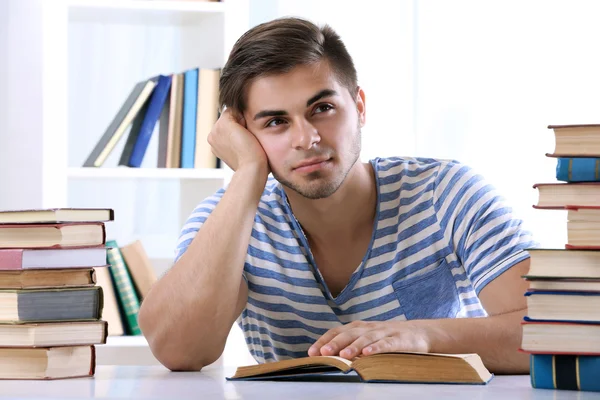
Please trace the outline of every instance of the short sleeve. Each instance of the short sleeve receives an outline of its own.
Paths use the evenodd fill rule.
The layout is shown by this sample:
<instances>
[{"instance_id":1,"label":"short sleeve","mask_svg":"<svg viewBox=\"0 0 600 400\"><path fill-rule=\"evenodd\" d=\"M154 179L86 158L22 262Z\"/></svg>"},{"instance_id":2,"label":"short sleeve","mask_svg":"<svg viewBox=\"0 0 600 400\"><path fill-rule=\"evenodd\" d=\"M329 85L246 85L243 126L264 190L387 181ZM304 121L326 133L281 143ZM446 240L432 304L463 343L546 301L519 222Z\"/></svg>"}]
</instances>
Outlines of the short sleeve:
<instances>
[{"instance_id":1,"label":"short sleeve","mask_svg":"<svg viewBox=\"0 0 600 400\"><path fill-rule=\"evenodd\" d=\"M512 209L492 185L468 166L455 162L447 162L440 166L434 193L434 203L441 227L458 260L463 266L477 294L491 281L517 263L529 257L526 249L538 246L530 233L524 229L522 221L515 217Z\"/></svg>"},{"instance_id":2,"label":"short sleeve","mask_svg":"<svg viewBox=\"0 0 600 400\"><path fill-rule=\"evenodd\" d=\"M181 231L176 245L174 262L177 262L185 252L196 235L210 214L214 209L222 197L226 189L221 189L213 195L205 199L197 205L186 221Z\"/></svg>"}]
</instances>

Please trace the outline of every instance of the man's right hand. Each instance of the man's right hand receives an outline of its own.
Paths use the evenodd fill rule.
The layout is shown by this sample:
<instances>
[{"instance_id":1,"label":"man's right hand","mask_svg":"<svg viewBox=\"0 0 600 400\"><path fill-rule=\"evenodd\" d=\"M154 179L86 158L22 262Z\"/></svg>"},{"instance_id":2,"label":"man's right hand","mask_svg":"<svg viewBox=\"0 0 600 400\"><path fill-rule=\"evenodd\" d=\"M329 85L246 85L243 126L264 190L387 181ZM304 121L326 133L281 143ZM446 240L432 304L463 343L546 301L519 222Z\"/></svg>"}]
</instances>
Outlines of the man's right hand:
<instances>
[{"instance_id":1,"label":"man's right hand","mask_svg":"<svg viewBox=\"0 0 600 400\"><path fill-rule=\"evenodd\" d=\"M218 120L213 127L208 137L208 141L212 148L212 152L224 162L232 169L236 171L242 166L251 164L268 167L268 160L264 150L256 138L245 126L245 121L241 118L236 117L230 109L226 109L220 116Z\"/></svg>"}]
</instances>

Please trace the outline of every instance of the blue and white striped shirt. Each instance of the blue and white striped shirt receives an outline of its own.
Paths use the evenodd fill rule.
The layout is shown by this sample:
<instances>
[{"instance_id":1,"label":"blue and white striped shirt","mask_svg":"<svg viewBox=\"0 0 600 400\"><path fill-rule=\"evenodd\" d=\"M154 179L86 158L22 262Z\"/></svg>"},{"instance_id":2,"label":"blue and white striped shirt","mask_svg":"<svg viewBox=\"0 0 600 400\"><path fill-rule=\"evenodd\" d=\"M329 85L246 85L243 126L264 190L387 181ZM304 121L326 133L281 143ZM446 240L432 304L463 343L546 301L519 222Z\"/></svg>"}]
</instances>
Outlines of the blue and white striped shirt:
<instances>
[{"instance_id":1,"label":"blue and white striped shirt","mask_svg":"<svg viewBox=\"0 0 600 400\"><path fill-rule=\"evenodd\" d=\"M487 315L477 295L489 282L512 266L528 257L524 249L536 245L492 186L468 167L455 161L419 158L371 159L378 187L375 226L370 245L362 262L352 275L348 284L336 298L332 296L316 266L301 228L293 215L281 184L270 178L261 197L255 218L243 272L249 290L247 304L238 320L251 353L259 363L306 356L308 348L325 332L337 326L357 320L375 321L467 317L479 317ZM198 205L184 226L176 250L176 261L182 255L224 193L222 189Z\"/></svg>"}]
</instances>

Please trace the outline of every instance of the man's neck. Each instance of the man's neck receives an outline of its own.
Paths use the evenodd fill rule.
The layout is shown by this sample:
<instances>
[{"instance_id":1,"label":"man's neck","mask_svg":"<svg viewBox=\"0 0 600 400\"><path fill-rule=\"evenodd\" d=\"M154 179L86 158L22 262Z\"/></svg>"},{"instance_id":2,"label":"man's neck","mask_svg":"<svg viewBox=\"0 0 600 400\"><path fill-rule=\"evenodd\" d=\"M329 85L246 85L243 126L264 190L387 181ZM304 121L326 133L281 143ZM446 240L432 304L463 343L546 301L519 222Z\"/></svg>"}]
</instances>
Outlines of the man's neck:
<instances>
[{"instance_id":1,"label":"man's neck","mask_svg":"<svg viewBox=\"0 0 600 400\"><path fill-rule=\"evenodd\" d=\"M350 171L344 182L336 192L327 198L315 200L308 199L289 189L285 189L291 207L296 218L311 241L322 243L326 243L332 240L347 242L358 236L359 230L372 225L376 213L377 193L375 174L370 163L364 164L358 161Z\"/></svg>"}]
</instances>

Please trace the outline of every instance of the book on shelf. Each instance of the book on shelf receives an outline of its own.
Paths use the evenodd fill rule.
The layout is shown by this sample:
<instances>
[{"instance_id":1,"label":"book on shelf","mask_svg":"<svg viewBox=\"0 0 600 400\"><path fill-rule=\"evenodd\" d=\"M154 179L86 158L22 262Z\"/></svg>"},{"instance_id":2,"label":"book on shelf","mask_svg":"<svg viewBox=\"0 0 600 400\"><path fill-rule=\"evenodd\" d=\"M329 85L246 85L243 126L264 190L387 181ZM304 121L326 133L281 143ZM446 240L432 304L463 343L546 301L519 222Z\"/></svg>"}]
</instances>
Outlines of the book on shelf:
<instances>
[{"instance_id":1,"label":"book on shelf","mask_svg":"<svg viewBox=\"0 0 600 400\"><path fill-rule=\"evenodd\" d=\"M124 262L130 274L140 302L146 297L152 285L156 282L157 278L150 260L142 245L141 241L137 240L120 248Z\"/></svg>"},{"instance_id":2,"label":"book on shelf","mask_svg":"<svg viewBox=\"0 0 600 400\"><path fill-rule=\"evenodd\" d=\"M122 316L123 314L120 309L117 297L116 289L111 277L111 274L108 268L105 268L96 270L96 275L97 285L102 288L103 294L103 302L102 319L108 322L108 336L120 336L125 334L124 324Z\"/></svg>"},{"instance_id":3,"label":"book on shelf","mask_svg":"<svg viewBox=\"0 0 600 400\"><path fill-rule=\"evenodd\" d=\"M87 287L94 286L96 282L96 277L95 270L91 268L72 268L68 269L54 269L32 270L5 270L0 273L0 289L30 289L80 287Z\"/></svg>"},{"instance_id":4,"label":"book on shelf","mask_svg":"<svg viewBox=\"0 0 600 400\"><path fill-rule=\"evenodd\" d=\"M195 157L197 113L198 80L199 68L185 70L184 75L183 102L182 129L181 152L181 159L180 164L181 168L194 168Z\"/></svg>"},{"instance_id":5,"label":"book on shelf","mask_svg":"<svg viewBox=\"0 0 600 400\"><path fill-rule=\"evenodd\" d=\"M147 100L150 96L156 84L155 78L153 78L136 83L125 101L84 163L83 167L101 167L122 137Z\"/></svg>"},{"instance_id":6,"label":"book on shelf","mask_svg":"<svg viewBox=\"0 0 600 400\"><path fill-rule=\"evenodd\" d=\"M547 156L554 157L598 157L600 154L600 124L573 124L571 125L549 125L548 128L553 130L555 138L555 148L553 153L547 153Z\"/></svg>"},{"instance_id":7,"label":"book on shelf","mask_svg":"<svg viewBox=\"0 0 600 400\"><path fill-rule=\"evenodd\" d=\"M171 85L171 75L160 75L149 101L147 109L145 112L144 118L140 126L134 146L127 164L127 166L140 168L152 135L154 131L169 93Z\"/></svg>"},{"instance_id":8,"label":"book on shelf","mask_svg":"<svg viewBox=\"0 0 600 400\"><path fill-rule=\"evenodd\" d=\"M132 279L118 245L116 241L112 240L106 243L108 250L108 262L111 266L110 270L115 289L117 300L124 314L125 330L129 335L140 335L141 333L137 320L140 304Z\"/></svg>"},{"instance_id":9,"label":"book on shelf","mask_svg":"<svg viewBox=\"0 0 600 400\"><path fill-rule=\"evenodd\" d=\"M88 320L97 320L101 318L103 302L102 291L97 285L91 287L36 289L0 289L0 304L4 305L0 309L0 323L50 322Z\"/></svg>"},{"instance_id":10,"label":"book on shelf","mask_svg":"<svg viewBox=\"0 0 600 400\"><path fill-rule=\"evenodd\" d=\"M476 354L448 354L397 352L358 357L351 361L337 356L320 356L299 358L248 366L238 367L234 375L228 380L300 380L326 377L330 374L346 374L355 373L358 380L365 382L429 383L480 384L486 384L494 377L485 367L480 357Z\"/></svg>"},{"instance_id":11,"label":"book on shelf","mask_svg":"<svg viewBox=\"0 0 600 400\"><path fill-rule=\"evenodd\" d=\"M577 323L555 322L540 322L522 321L523 332L521 349L525 352L558 354L562 353L567 354L579 354L600 355L600 321L597 323Z\"/></svg>"},{"instance_id":12,"label":"book on shelf","mask_svg":"<svg viewBox=\"0 0 600 400\"><path fill-rule=\"evenodd\" d=\"M158 150L156 168L221 168L206 139L218 117L218 105L220 69L210 69L197 67L182 72L155 76L136 84L119 111L84 163L83 167L100 167L129 128L127 138L117 165L140 168L152 136L158 129Z\"/></svg>"},{"instance_id":13,"label":"book on shelf","mask_svg":"<svg viewBox=\"0 0 600 400\"><path fill-rule=\"evenodd\" d=\"M56 379L80 377L93 376L95 372L95 346L69 346L67 347L33 348L0 348L0 379Z\"/></svg>"},{"instance_id":14,"label":"book on shelf","mask_svg":"<svg viewBox=\"0 0 600 400\"><path fill-rule=\"evenodd\" d=\"M55 347L105 344L107 336L107 322L102 320L97 321L85 321L53 323L0 324L0 329L1 347Z\"/></svg>"},{"instance_id":15,"label":"book on shelf","mask_svg":"<svg viewBox=\"0 0 600 400\"><path fill-rule=\"evenodd\" d=\"M0 211L0 224L7 224L58 223L81 222L104 222L114 220L114 212L112 209L100 208L55 208L51 209L38 209L16 210L6 210Z\"/></svg>"},{"instance_id":16,"label":"book on shelf","mask_svg":"<svg viewBox=\"0 0 600 400\"><path fill-rule=\"evenodd\" d=\"M22 224L0 224L0 248L42 249L43 248L80 248L101 245L105 243L105 226L102 222L79 223Z\"/></svg>"},{"instance_id":17,"label":"book on shelf","mask_svg":"<svg viewBox=\"0 0 600 400\"><path fill-rule=\"evenodd\" d=\"M183 95L184 77L183 73L176 73L172 75L171 91L160 120L159 133L158 158L157 168L180 168L181 150L182 120L183 114Z\"/></svg>"},{"instance_id":18,"label":"book on shelf","mask_svg":"<svg viewBox=\"0 0 600 400\"><path fill-rule=\"evenodd\" d=\"M569 355L537 354L530 355L530 377L532 388L569 390L580 391L600 391L600 379L597 378L600 374L600 357L573 354Z\"/></svg>"},{"instance_id":19,"label":"book on shelf","mask_svg":"<svg viewBox=\"0 0 600 400\"><path fill-rule=\"evenodd\" d=\"M220 70L216 69L200 69L198 80L198 95L196 130L196 137L194 163L194 168L215 168L217 163L216 158L208 141L208 137L213 127L217 120L218 112L219 82L220 74Z\"/></svg>"},{"instance_id":20,"label":"book on shelf","mask_svg":"<svg viewBox=\"0 0 600 400\"><path fill-rule=\"evenodd\" d=\"M527 316L524 318L529 321L599 322L600 320L600 292L586 292L578 291L574 292L560 291L537 291L529 291L525 293L527 300Z\"/></svg>"},{"instance_id":21,"label":"book on shelf","mask_svg":"<svg viewBox=\"0 0 600 400\"><path fill-rule=\"evenodd\" d=\"M538 190L538 203L533 207L540 209L565 209L565 207L570 205L600 207L600 183L583 182L581 183L538 183L532 186Z\"/></svg>"},{"instance_id":22,"label":"book on shelf","mask_svg":"<svg viewBox=\"0 0 600 400\"><path fill-rule=\"evenodd\" d=\"M94 247L54 249L20 248L0 249L0 270L17 270L81 268L92 267L106 267L106 249L104 245Z\"/></svg>"}]
</instances>

